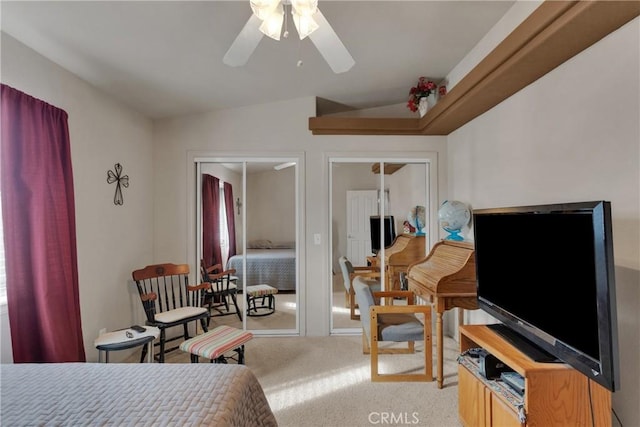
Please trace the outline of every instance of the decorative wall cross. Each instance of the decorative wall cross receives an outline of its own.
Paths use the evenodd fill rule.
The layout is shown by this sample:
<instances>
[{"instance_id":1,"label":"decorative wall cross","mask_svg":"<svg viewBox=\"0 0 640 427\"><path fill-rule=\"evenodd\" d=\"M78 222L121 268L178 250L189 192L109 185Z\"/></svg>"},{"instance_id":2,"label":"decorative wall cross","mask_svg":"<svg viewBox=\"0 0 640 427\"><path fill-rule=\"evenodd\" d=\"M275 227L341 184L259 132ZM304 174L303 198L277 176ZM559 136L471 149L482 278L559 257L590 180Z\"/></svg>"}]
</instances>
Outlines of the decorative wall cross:
<instances>
[{"instance_id":1,"label":"decorative wall cross","mask_svg":"<svg viewBox=\"0 0 640 427\"><path fill-rule=\"evenodd\" d=\"M115 173L111 170L108 170L107 175L107 182L110 184L116 182L116 188L114 198L114 205L123 205L123 197L121 185L128 189L129 183L129 179L128 175L121 175L122 170L122 166L117 162L114 167Z\"/></svg>"}]
</instances>

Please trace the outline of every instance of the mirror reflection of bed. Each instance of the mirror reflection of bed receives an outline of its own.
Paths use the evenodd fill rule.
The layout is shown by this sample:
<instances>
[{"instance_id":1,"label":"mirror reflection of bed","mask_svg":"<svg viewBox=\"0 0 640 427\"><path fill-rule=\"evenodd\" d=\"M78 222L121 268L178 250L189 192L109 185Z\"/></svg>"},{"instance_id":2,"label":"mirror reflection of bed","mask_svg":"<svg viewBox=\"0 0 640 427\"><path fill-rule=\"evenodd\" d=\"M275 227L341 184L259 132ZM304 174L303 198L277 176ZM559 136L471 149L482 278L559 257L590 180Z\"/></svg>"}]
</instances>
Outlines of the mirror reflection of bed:
<instances>
[{"instance_id":1,"label":"mirror reflection of bed","mask_svg":"<svg viewBox=\"0 0 640 427\"><path fill-rule=\"evenodd\" d=\"M245 286L267 285L277 290L274 296L276 306L273 314L267 314L270 310L262 308L269 303L268 296L254 296L257 310L253 310L249 306L247 322L249 329L290 329L295 318L296 268L296 253L294 241L286 242L273 241L268 238L248 241L246 253L233 256L227 261L227 268L236 270L238 289L243 291L243 297L246 301ZM242 268L246 259L246 270ZM246 278L243 272L246 271Z\"/></svg>"},{"instance_id":2,"label":"mirror reflection of bed","mask_svg":"<svg viewBox=\"0 0 640 427\"><path fill-rule=\"evenodd\" d=\"M246 329L257 331L295 331L297 327L297 312L296 295L297 291L296 228L296 171L295 162L265 161L246 161L246 175L242 174L244 162L214 162L202 164L202 174L212 174L233 187L233 213L235 221L235 253L227 252L232 237L225 234L225 221L220 221L222 248L222 262L226 269L235 269L236 283L238 290L238 301L241 308L245 307L247 294L244 288L248 286L267 285L274 289L275 311L271 314L255 316L246 316ZM238 327L243 327L236 315L212 316L212 322L217 325L223 324ZM257 298L255 303L262 304L262 298ZM243 175L247 180L243 186Z\"/></svg>"}]
</instances>

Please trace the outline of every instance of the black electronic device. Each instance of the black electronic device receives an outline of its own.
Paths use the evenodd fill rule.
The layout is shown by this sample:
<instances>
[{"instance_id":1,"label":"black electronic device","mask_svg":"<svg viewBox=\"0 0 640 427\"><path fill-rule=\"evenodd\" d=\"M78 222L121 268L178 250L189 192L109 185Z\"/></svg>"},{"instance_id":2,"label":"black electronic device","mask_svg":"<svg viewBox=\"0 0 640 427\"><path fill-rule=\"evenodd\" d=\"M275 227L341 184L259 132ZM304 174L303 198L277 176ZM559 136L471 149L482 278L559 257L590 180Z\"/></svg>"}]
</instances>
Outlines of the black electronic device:
<instances>
[{"instance_id":1,"label":"black electronic device","mask_svg":"<svg viewBox=\"0 0 640 427\"><path fill-rule=\"evenodd\" d=\"M500 378L501 374L505 372L512 372L513 370L507 365L491 354L487 352L479 356L479 374L486 378L491 380Z\"/></svg>"},{"instance_id":2,"label":"black electronic device","mask_svg":"<svg viewBox=\"0 0 640 427\"><path fill-rule=\"evenodd\" d=\"M381 250L381 220L379 215L377 216L370 216L371 251L376 254ZM383 228L384 238L384 246L385 248L391 245L396 238L394 218L393 216L384 216Z\"/></svg>"},{"instance_id":3,"label":"black electronic device","mask_svg":"<svg viewBox=\"0 0 640 427\"><path fill-rule=\"evenodd\" d=\"M473 210L473 216L478 306L499 320L510 330L516 332L552 356L561 360L611 391L617 391L620 382L611 210L610 202L603 201L573 203ZM527 355L526 348L514 345Z\"/></svg>"},{"instance_id":4,"label":"black electronic device","mask_svg":"<svg viewBox=\"0 0 640 427\"><path fill-rule=\"evenodd\" d=\"M519 374L515 372L504 372L500 374L500 379L511 388L518 394L523 397L525 388L525 382L523 377Z\"/></svg>"},{"instance_id":5,"label":"black electronic device","mask_svg":"<svg viewBox=\"0 0 640 427\"><path fill-rule=\"evenodd\" d=\"M139 333L142 333L146 331L146 328L143 327L138 325L133 325L129 327L131 328L130 329Z\"/></svg>"},{"instance_id":6,"label":"black electronic device","mask_svg":"<svg viewBox=\"0 0 640 427\"><path fill-rule=\"evenodd\" d=\"M486 350L482 348L477 347L475 348L471 348L467 350L463 353L463 355L467 355L470 357L475 358L479 358L488 354Z\"/></svg>"}]
</instances>

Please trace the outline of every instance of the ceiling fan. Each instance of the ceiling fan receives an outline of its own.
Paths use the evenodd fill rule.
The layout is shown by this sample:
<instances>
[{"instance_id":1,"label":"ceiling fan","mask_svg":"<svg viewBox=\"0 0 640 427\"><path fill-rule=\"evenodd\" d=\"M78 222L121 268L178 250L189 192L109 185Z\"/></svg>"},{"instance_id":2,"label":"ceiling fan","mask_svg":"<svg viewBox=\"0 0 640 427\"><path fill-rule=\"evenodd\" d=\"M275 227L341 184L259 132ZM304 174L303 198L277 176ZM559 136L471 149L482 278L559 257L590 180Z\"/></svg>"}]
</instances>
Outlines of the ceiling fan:
<instances>
[{"instance_id":1,"label":"ceiling fan","mask_svg":"<svg viewBox=\"0 0 640 427\"><path fill-rule=\"evenodd\" d=\"M317 6L318 0L249 0L253 13L230 47L223 58L223 63L235 67L244 65L256 48L262 38L266 35L276 40L280 40L281 34L285 39L288 35L288 15L285 17L285 10L290 10L291 17L301 40L308 36L334 72L341 73L348 71L356 63L342 42Z\"/></svg>"}]
</instances>

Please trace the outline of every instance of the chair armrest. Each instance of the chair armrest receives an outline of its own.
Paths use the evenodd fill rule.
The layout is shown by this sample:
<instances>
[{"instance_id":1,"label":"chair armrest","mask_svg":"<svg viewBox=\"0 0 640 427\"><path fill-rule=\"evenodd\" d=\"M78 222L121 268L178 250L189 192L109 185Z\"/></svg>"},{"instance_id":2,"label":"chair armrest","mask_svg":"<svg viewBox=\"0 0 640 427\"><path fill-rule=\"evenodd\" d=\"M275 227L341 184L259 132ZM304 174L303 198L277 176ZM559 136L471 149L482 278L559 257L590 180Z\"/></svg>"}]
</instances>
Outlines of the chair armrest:
<instances>
[{"instance_id":1,"label":"chair armrest","mask_svg":"<svg viewBox=\"0 0 640 427\"><path fill-rule=\"evenodd\" d=\"M372 341L379 341L380 339L378 325L379 325L378 316L382 314L411 314L422 313L424 317L422 321L424 332L425 345L431 333L432 326L431 319L431 305L406 305L400 306L388 305L384 306L376 305L370 307L369 314L371 319L370 332Z\"/></svg>"},{"instance_id":2,"label":"chair armrest","mask_svg":"<svg viewBox=\"0 0 640 427\"><path fill-rule=\"evenodd\" d=\"M156 309L154 301L158 299L158 295L154 292L150 292L145 294L141 294L140 296L145 313L148 322L155 323L155 313Z\"/></svg>"},{"instance_id":3,"label":"chair armrest","mask_svg":"<svg viewBox=\"0 0 640 427\"><path fill-rule=\"evenodd\" d=\"M354 266L353 268L355 272L360 271L378 271L379 273L379 268L370 266Z\"/></svg>"},{"instance_id":4,"label":"chair armrest","mask_svg":"<svg viewBox=\"0 0 640 427\"><path fill-rule=\"evenodd\" d=\"M211 272L222 270L222 265L220 264L216 264L205 269L207 273L213 273Z\"/></svg>"},{"instance_id":5,"label":"chair armrest","mask_svg":"<svg viewBox=\"0 0 640 427\"><path fill-rule=\"evenodd\" d=\"M153 301L157 299L157 295L155 292L151 292L149 293L140 295L141 300L143 303L149 301Z\"/></svg>"},{"instance_id":6,"label":"chair armrest","mask_svg":"<svg viewBox=\"0 0 640 427\"><path fill-rule=\"evenodd\" d=\"M209 275L209 279L214 280L220 279L235 273L237 271L234 269L231 269L220 272L221 273L211 274Z\"/></svg>"},{"instance_id":7,"label":"chair armrest","mask_svg":"<svg viewBox=\"0 0 640 427\"><path fill-rule=\"evenodd\" d=\"M352 282L354 278L357 277L373 278L377 278L381 277L381 276L380 272L376 271L368 271L366 272L355 272L350 274L350 279Z\"/></svg>"},{"instance_id":8,"label":"chair armrest","mask_svg":"<svg viewBox=\"0 0 640 427\"><path fill-rule=\"evenodd\" d=\"M411 291L406 291L396 290L394 291L378 291L372 293L374 298L403 298L407 300L408 305L415 305L415 294Z\"/></svg>"},{"instance_id":9,"label":"chair armrest","mask_svg":"<svg viewBox=\"0 0 640 427\"><path fill-rule=\"evenodd\" d=\"M211 288L211 284L207 282L203 282L205 283L201 283L198 285L187 285L187 290L191 292L198 291L204 289L209 289Z\"/></svg>"},{"instance_id":10,"label":"chair armrest","mask_svg":"<svg viewBox=\"0 0 640 427\"><path fill-rule=\"evenodd\" d=\"M375 315L387 313L422 313L426 316L431 314L431 306L427 305L386 305L384 306L376 305L370 307L370 311L371 315Z\"/></svg>"}]
</instances>

